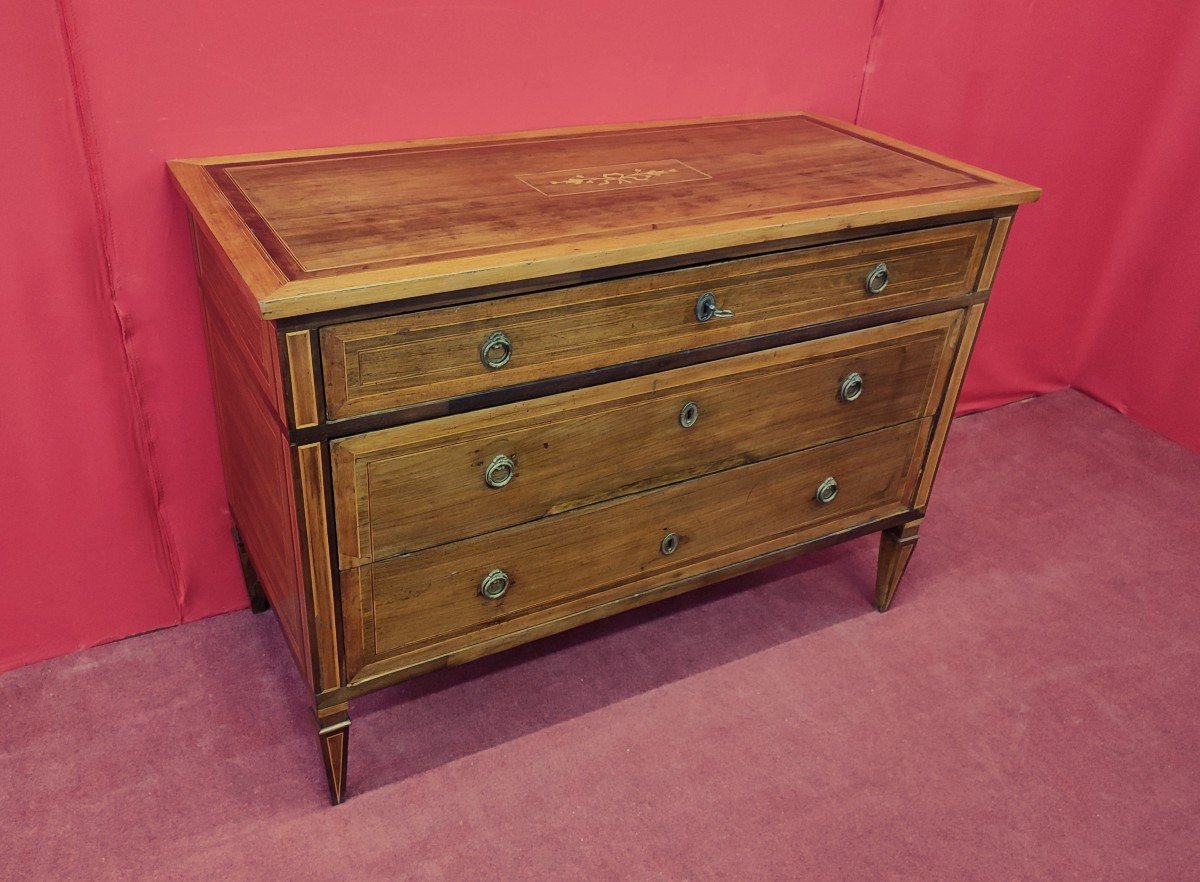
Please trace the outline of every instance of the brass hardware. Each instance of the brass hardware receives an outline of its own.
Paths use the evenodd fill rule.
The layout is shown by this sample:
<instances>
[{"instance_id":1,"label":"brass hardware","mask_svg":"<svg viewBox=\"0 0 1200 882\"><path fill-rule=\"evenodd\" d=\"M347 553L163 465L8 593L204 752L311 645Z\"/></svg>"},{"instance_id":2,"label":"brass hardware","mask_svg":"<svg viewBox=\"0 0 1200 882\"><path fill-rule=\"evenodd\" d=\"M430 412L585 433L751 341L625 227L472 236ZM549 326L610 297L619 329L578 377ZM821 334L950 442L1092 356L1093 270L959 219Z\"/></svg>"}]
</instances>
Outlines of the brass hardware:
<instances>
[{"instance_id":1,"label":"brass hardware","mask_svg":"<svg viewBox=\"0 0 1200 882\"><path fill-rule=\"evenodd\" d=\"M839 390L839 398L845 402L852 402L859 398L863 391L863 378L856 372L852 372L842 380Z\"/></svg>"},{"instance_id":2,"label":"brass hardware","mask_svg":"<svg viewBox=\"0 0 1200 882\"><path fill-rule=\"evenodd\" d=\"M815 493L815 499L822 504L827 504L833 501L836 497L838 493L838 484L835 478L831 476L823 480L818 486Z\"/></svg>"},{"instance_id":3,"label":"brass hardware","mask_svg":"<svg viewBox=\"0 0 1200 882\"><path fill-rule=\"evenodd\" d=\"M680 425L685 428L689 428L697 422L699 415L699 405L694 401L689 401L683 405L680 411L679 418Z\"/></svg>"},{"instance_id":4,"label":"brass hardware","mask_svg":"<svg viewBox=\"0 0 1200 882\"><path fill-rule=\"evenodd\" d=\"M675 532L669 532L662 539L660 545L660 550L663 555L671 555L676 551L679 545L680 537Z\"/></svg>"},{"instance_id":5,"label":"brass hardware","mask_svg":"<svg viewBox=\"0 0 1200 882\"><path fill-rule=\"evenodd\" d=\"M488 599L493 600L498 599L504 595L509 587L510 581L508 574L501 569L495 569L486 575L479 586L479 594Z\"/></svg>"},{"instance_id":6,"label":"brass hardware","mask_svg":"<svg viewBox=\"0 0 1200 882\"><path fill-rule=\"evenodd\" d=\"M500 488L508 484L515 475L515 462L509 456L501 454L496 456L487 467L484 474L484 480L488 487L495 488Z\"/></svg>"},{"instance_id":7,"label":"brass hardware","mask_svg":"<svg viewBox=\"0 0 1200 882\"><path fill-rule=\"evenodd\" d=\"M870 270L865 279L865 287L867 292L872 295L879 294L887 287L889 280L889 271L886 262L880 262Z\"/></svg>"},{"instance_id":8,"label":"brass hardware","mask_svg":"<svg viewBox=\"0 0 1200 882\"><path fill-rule=\"evenodd\" d=\"M497 331L488 335L481 346L480 353L482 364L491 369L498 369L507 364L513 354L513 346L508 337L501 331Z\"/></svg>"},{"instance_id":9,"label":"brass hardware","mask_svg":"<svg viewBox=\"0 0 1200 882\"><path fill-rule=\"evenodd\" d=\"M696 318L702 322L706 322L715 317L719 318L732 317L735 313L731 310L719 308L714 294L710 292L705 292L697 299L695 307Z\"/></svg>"}]
</instances>

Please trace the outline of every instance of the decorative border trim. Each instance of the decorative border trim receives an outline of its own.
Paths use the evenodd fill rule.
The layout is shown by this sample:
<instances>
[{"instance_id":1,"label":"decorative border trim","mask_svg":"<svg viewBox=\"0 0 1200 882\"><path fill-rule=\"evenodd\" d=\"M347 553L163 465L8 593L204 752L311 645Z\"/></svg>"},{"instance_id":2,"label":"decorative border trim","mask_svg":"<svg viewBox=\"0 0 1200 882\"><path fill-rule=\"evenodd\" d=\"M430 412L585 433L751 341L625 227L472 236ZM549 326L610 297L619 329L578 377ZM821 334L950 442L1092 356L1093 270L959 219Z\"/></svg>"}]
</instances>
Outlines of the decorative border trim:
<instances>
[{"instance_id":1,"label":"decorative border trim","mask_svg":"<svg viewBox=\"0 0 1200 882\"><path fill-rule=\"evenodd\" d=\"M987 291L991 288L1012 222L1012 216L998 218L995 224L991 241L985 260L977 288L981 291Z\"/></svg>"},{"instance_id":2,"label":"decorative border trim","mask_svg":"<svg viewBox=\"0 0 1200 882\"><path fill-rule=\"evenodd\" d=\"M981 302L967 308L964 328L934 431L933 437L920 479L913 507L922 510L927 504L953 417L955 408L986 304Z\"/></svg>"},{"instance_id":3,"label":"decorative border trim","mask_svg":"<svg viewBox=\"0 0 1200 882\"><path fill-rule=\"evenodd\" d=\"M856 201L880 201L897 197L915 196L996 183L973 169L912 149L878 135L835 124L830 120L805 114L785 114L778 116L721 118L710 120L684 120L639 126L523 133L508 139L481 139L474 143L401 143L358 150L341 150L319 156L269 155L265 158L231 157L219 162L205 160L205 170L282 274L291 281L325 278L344 274L348 268L362 268L359 262L311 268L293 254L237 180L236 173L241 168L280 164L320 163L397 153L427 153L468 148L474 149L517 141L568 141L583 138L611 138L688 126L699 128L742 125L749 121L765 123L805 122L847 135L893 153L960 175L965 180L937 186L804 203L803 210L825 208ZM488 254L491 249L464 249L423 256L415 263L421 264ZM761 212L757 211L715 215L684 223L689 224L734 220ZM384 270L414 263L408 257L370 262L371 270ZM557 244L561 238L553 237L522 242L523 249ZM801 210L795 205L776 205L761 210L779 213ZM607 234L629 233L637 228L607 230ZM659 229L673 229L673 225L660 225Z\"/></svg>"},{"instance_id":4,"label":"decorative border trim","mask_svg":"<svg viewBox=\"0 0 1200 882\"><path fill-rule=\"evenodd\" d=\"M315 678L318 692L338 687L343 682L338 650L337 614L334 581L331 566L327 512L327 500L324 477L324 454L320 442L294 448L300 494L299 503L301 511L307 569L307 582L315 624L314 645L317 661Z\"/></svg>"},{"instance_id":5,"label":"decorative border trim","mask_svg":"<svg viewBox=\"0 0 1200 882\"><path fill-rule=\"evenodd\" d=\"M308 330L294 332L290 332L285 335L290 380L293 426L298 429L316 426L320 423L319 408L315 386L312 354L311 335Z\"/></svg>"},{"instance_id":6,"label":"decorative border trim","mask_svg":"<svg viewBox=\"0 0 1200 882\"><path fill-rule=\"evenodd\" d=\"M644 162L632 162L516 175L517 179L543 195L553 198L563 196L603 192L609 193L658 185L711 180L711 176L688 164L676 159L666 159Z\"/></svg>"}]
</instances>

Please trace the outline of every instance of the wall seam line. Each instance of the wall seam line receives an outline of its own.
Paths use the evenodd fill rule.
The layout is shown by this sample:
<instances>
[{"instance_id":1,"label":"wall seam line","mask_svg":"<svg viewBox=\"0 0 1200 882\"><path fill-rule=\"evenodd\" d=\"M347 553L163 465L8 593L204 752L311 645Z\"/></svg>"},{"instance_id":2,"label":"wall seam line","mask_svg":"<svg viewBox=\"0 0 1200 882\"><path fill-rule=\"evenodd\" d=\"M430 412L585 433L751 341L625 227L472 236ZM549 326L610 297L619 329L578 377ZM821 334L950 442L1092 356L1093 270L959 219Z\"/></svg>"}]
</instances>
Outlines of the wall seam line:
<instances>
[{"instance_id":1,"label":"wall seam line","mask_svg":"<svg viewBox=\"0 0 1200 882\"><path fill-rule=\"evenodd\" d=\"M853 123L861 126L861 119L865 104L869 79L874 70L875 58L878 46L882 38L882 29L886 0L878 0L872 31L864 61L862 78Z\"/></svg>"},{"instance_id":2,"label":"wall seam line","mask_svg":"<svg viewBox=\"0 0 1200 882\"><path fill-rule=\"evenodd\" d=\"M54 0L62 35L76 121L79 130L99 236L102 261L102 280L120 339L126 378L132 398L141 459L147 477L157 531L160 561L165 570L177 611L177 624L183 622L186 590L182 580L177 547L164 507L164 485L147 413L136 358L133 351L128 321L118 302L115 268L115 244L105 198L103 179L81 64L76 53L76 31L74 21L67 7L67 0Z\"/></svg>"}]
</instances>

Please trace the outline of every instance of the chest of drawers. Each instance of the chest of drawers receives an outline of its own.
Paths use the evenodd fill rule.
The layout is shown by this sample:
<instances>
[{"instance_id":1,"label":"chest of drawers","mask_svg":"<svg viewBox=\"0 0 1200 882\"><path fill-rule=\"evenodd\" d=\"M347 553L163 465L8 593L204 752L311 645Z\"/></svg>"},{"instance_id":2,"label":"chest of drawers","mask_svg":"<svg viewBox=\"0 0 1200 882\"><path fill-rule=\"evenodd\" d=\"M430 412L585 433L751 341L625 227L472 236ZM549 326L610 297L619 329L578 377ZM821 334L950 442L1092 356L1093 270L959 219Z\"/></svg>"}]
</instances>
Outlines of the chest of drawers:
<instances>
[{"instance_id":1,"label":"chest of drawers","mask_svg":"<svg viewBox=\"0 0 1200 882\"><path fill-rule=\"evenodd\" d=\"M961 382L1015 209L1039 196L1037 189L823 117L788 114L543 132L171 162L171 172L189 208L229 503L253 609L273 608L314 701L319 743L334 803L345 797L350 700L365 693L864 533L882 534L875 606L887 610L916 541Z\"/></svg>"}]
</instances>

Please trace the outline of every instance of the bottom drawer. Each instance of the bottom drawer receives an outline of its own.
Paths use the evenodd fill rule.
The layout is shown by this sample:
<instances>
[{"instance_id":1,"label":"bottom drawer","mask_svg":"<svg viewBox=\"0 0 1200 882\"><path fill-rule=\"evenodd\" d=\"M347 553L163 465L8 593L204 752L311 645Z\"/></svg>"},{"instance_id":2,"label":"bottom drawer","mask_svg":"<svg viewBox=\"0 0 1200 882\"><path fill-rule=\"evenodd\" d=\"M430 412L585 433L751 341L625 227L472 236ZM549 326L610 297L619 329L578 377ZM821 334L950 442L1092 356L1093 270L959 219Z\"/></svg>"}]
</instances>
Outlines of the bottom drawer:
<instances>
[{"instance_id":1,"label":"bottom drawer","mask_svg":"<svg viewBox=\"0 0 1200 882\"><path fill-rule=\"evenodd\" d=\"M343 610L349 671L364 676L423 661L602 604L908 509L931 421L927 419L901 425L464 540L430 548L342 573ZM832 477L837 491L828 501L818 501L818 487Z\"/></svg>"}]
</instances>

